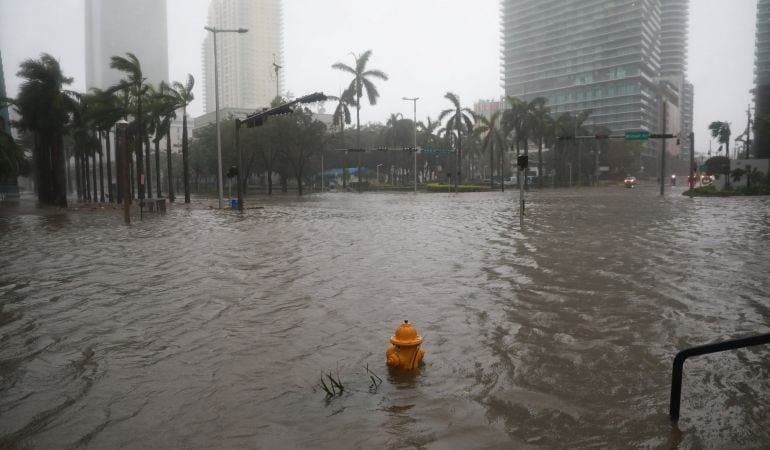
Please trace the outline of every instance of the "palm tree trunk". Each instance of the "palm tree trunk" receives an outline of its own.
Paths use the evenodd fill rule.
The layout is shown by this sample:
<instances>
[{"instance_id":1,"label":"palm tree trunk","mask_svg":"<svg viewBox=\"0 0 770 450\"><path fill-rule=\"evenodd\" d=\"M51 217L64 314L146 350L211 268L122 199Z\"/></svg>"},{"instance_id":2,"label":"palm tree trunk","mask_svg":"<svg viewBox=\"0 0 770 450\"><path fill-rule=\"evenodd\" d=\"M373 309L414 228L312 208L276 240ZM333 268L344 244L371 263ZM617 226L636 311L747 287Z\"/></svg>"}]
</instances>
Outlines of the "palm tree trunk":
<instances>
[{"instance_id":1,"label":"palm tree trunk","mask_svg":"<svg viewBox=\"0 0 770 450\"><path fill-rule=\"evenodd\" d=\"M59 134L53 138L52 153L52 164L53 174L52 178L53 182L53 204L60 207L65 208L67 207L66 176L65 171L66 167L64 157L63 134Z\"/></svg>"},{"instance_id":2,"label":"palm tree trunk","mask_svg":"<svg viewBox=\"0 0 770 450\"><path fill-rule=\"evenodd\" d=\"M499 172L500 170L501 188L501 192L505 192L505 179L504 181L505 173L504 166L505 148L503 147L500 151L499 162L500 160Z\"/></svg>"},{"instance_id":3,"label":"palm tree trunk","mask_svg":"<svg viewBox=\"0 0 770 450\"><path fill-rule=\"evenodd\" d=\"M167 187L169 202L174 202L175 199L174 194L172 163L171 150L171 127L169 126L166 138L166 145L167 167Z\"/></svg>"},{"instance_id":4,"label":"palm tree trunk","mask_svg":"<svg viewBox=\"0 0 770 450\"><path fill-rule=\"evenodd\" d=\"M91 193L90 171L89 164L89 160L88 156L84 154L83 160L84 158L85 190L86 194L85 198L90 202L92 200Z\"/></svg>"},{"instance_id":5,"label":"palm tree trunk","mask_svg":"<svg viewBox=\"0 0 770 450\"><path fill-rule=\"evenodd\" d=\"M303 194L303 189L302 176L303 172L302 167L298 168L296 176L297 176L298 192L298 196L302 196Z\"/></svg>"},{"instance_id":6,"label":"palm tree trunk","mask_svg":"<svg viewBox=\"0 0 770 450\"><path fill-rule=\"evenodd\" d=\"M135 179L134 183L136 192L137 192L136 198L141 200L144 199L144 185L142 181L143 173L144 171L143 166L142 147L141 143L135 148L135 161L133 165Z\"/></svg>"},{"instance_id":7,"label":"palm tree trunk","mask_svg":"<svg viewBox=\"0 0 770 450\"><path fill-rule=\"evenodd\" d=\"M135 193L137 189L137 185L136 185L134 173L135 173L134 166L136 166L135 161L129 160L129 169L128 167L129 174L129 202L136 198Z\"/></svg>"},{"instance_id":8,"label":"palm tree trunk","mask_svg":"<svg viewBox=\"0 0 770 450\"><path fill-rule=\"evenodd\" d=\"M83 196L81 175L80 159L78 151L76 147L74 154L74 165L76 181L76 186L77 196L78 200L82 200Z\"/></svg>"},{"instance_id":9,"label":"palm tree trunk","mask_svg":"<svg viewBox=\"0 0 770 450\"><path fill-rule=\"evenodd\" d=\"M525 169L521 171L524 178L522 181L523 181L523 186L525 190L529 189L528 177L527 176L528 169ZM524 155L528 160L528 151L529 143L527 138L524 143Z\"/></svg>"},{"instance_id":10,"label":"palm tree trunk","mask_svg":"<svg viewBox=\"0 0 770 450\"><path fill-rule=\"evenodd\" d=\"M78 156L77 163L79 166L81 177L80 181L81 185L82 201L87 201L88 199L87 177L87 173L85 163L85 156L82 149L80 149L80 155Z\"/></svg>"},{"instance_id":11,"label":"palm tree trunk","mask_svg":"<svg viewBox=\"0 0 770 450\"><path fill-rule=\"evenodd\" d=\"M188 154L188 145L187 124L186 107L183 111L183 140L182 145L183 167L184 190L185 194L185 203L190 203L189 169Z\"/></svg>"},{"instance_id":12,"label":"palm tree trunk","mask_svg":"<svg viewBox=\"0 0 770 450\"><path fill-rule=\"evenodd\" d=\"M93 184L92 182L93 192L93 201L96 202L98 201L97 180L97 156L96 158L97 149L95 148L91 151L93 151L92 156L93 161L92 166L92 178Z\"/></svg>"},{"instance_id":13,"label":"palm tree trunk","mask_svg":"<svg viewBox=\"0 0 770 450\"><path fill-rule=\"evenodd\" d=\"M151 149L149 137L145 137L145 143L144 141L145 149L145 158L146 174L145 179L147 188L147 192L146 196L149 200L153 197L152 190L152 182L151 159Z\"/></svg>"},{"instance_id":14,"label":"palm tree trunk","mask_svg":"<svg viewBox=\"0 0 770 450\"><path fill-rule=\"evenodd\" d=\"M66 171L67 177L66 175L67 185L67 194L70 194L72 191L72 180L70 160L70 151L66 148L65 155Z\"/></svg>"},{"instance_id":15,"label":"palm tree trunk","mask_svg":"<svg viewBox=\"0 0 770 450\"><path fill-rule=\"evenodd\" d=\"M542 189L543 185L543 167L542 152L543 140L541 136L538 140L538 187Z\"/></svg>"},{"instance_id":16,"label":"palm tree trunk","mask_svg":"<svg viewBox=\"0 0 770 450\"><path fill-rule=\"evenodd\" d=\"M725 140L725 146L727 161L727 173L724 175L726 176L725 183L726 188L730 188L730 161L729 154L730 156L729 149L729 137L728 135L728 139Z\"/></svg>"},{"instance_id":17,"label":"palm tree trunk","mask_svg":"<svg viewBox=\"0 0 770 450\"><path fill-rule=\"evenodd\" d=\"M461 129L458 121L458 125L456 126L457 132L458 147L457 152L456 170L455 185L455 193L458 193L458 185L460 180L462 169L462 148ZM458 109L458 117L460 113ZM460 118L456 120L461 120Z\"/></svg>"},{"instance_id":18,"label":"palm tree trunk","mask_svg":"<svg viewBox=\"0 0 770 450\"><path fill-rule=\"evenodd\" d=\"M142 118L141 86L137 90L137 96L138 112L136 122L136 143L135 141L136 149L136 163L135 167L136 177L136 183L139 193L138 198L142 201L145 197L145 193L143 160L143 153L142 148L144 139L143 134L144 134Z\"/></svg>"},{"instance_id":19,"label":"palm tree trunk","mask_svg":"<svg viewBox=\"0 0 770 450\"><path fill-rule=\"evenodd\" d=\"M494 190L494 137L492 137L490 149L490 190ZM492 130L490 129L489 133L492 133ZM502 176L501 178L501 184L502 182Z\"/></svg>"},{"instance_id":20,"label":"palm tree trunk","mask_svg":"<svg viewBox=\"0 0 770 450\"><path fill-rule=\"evenodd\" d=\"M105 131L106 143L106 151L107 169L108 197L110 203L115 203L115 194L117 193L113 192L112 173L111 164L112 166L111 157L111 151L110 132L109 128Z\"/></svg>"},{"instance_id":21,"label":"palm tree trunk","mask_svg":"<svg viewBox=\"0 0 770 450\"><path fill-rule=\"evenodd\" d=\"M105 202L104 181L103 156L101 150L99 153L99 176L100 198L100 202L103 203ZM101 145L101 136L100 137L100 147ZM101 131L100 134L101 135Z\"/></svg>"},{"instance_id":22,"label":"palm tree trunk","mask_svg":"<svg viewBox=\"0 0 770 450\"><path fill-rule=\"evenodd\" d=\"M578 141L577 146L578 144L577 159L577 183L578 187L582 186L582 147Z\"/></svg>"},{"instance_id":23,"label":"palm tree trunk","mask_svg":"<svg viewBox=\"0 0 770 450\"><path fill-rule=\"evenodd\" d=\"M356 112L357 126L357 147L359 148L361 147L360 134L360 96L357 92Z\"/></svg>"},{"instance_id":24,"label":"palm tree trunk","mask_svg":"<svg viewBox=\"0 0 770 450\"><path fill-rule=\"evenodd\" d=\"M156 198L162 198L161 188L161 184L160 175L161 171L160 164L160 153L159 140L155 139L155 166L156 174L155 172L156 178Z\"/></svg>"}]
</instances>

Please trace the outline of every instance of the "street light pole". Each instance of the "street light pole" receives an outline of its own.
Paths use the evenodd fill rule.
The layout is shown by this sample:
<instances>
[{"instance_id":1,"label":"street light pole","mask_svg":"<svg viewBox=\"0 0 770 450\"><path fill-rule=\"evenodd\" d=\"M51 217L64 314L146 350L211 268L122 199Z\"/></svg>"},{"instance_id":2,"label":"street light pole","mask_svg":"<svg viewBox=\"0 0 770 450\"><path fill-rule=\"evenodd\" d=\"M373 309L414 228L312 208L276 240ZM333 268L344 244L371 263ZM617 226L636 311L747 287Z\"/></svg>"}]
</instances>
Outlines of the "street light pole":
<instances>
[{"instance_id":1,"label":"street light pole","mask_svg":"<svg viewBox=\"0 0 770 450\"><path fill-rule=\"evenodd\" d=\"M417 132L416 105L419 98L415 97L416 98L411 98L403 97L402 99L406 101L412 101L414 108L414 123L413 121L414 129L414 139L413 143L414 143L413 147L414 159L414 192L417 193Z\"/></svg>"},{"instance_id":2,"label":"street light pole","mask_svg":"<svg viewBox=\"0 0 770 450\"><path fill-rule=\"evenodd\" d=\"M217 138L217 154L218 170L217 179L218 179L219 209L223 209L223 192L221 142L221 133L219 115L219 100L218 77L217 35L217 33L237 33L242 34L249 31L243 28L235 29L220 29L208 26L203 28L212 33L213 37L214 57L215 98L215 115Z\"/></svg>"}]
</instances>

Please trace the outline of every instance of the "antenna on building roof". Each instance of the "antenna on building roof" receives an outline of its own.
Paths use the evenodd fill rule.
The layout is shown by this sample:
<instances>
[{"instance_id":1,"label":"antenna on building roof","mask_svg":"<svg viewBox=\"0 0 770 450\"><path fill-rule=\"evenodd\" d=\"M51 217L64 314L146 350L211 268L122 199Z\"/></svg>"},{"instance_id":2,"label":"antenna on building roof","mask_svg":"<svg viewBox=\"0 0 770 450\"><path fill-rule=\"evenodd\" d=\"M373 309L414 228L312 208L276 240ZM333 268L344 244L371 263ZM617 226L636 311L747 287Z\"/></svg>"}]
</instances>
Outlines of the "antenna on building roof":
<instances>
[{"instance_id":1,"label":"antenna on building roof","mask_svg":"<svg viewBox=\"0 0 770 450\"><path fill-rule=\"evenodd\" d=\"M279 71L283 68L282 66L277 64L276 62L275 53L273 53L273 66L275 71L276 77L276 97L280 97L280 90L279 83L280 85Z\"/></svg>"}]
</instances>

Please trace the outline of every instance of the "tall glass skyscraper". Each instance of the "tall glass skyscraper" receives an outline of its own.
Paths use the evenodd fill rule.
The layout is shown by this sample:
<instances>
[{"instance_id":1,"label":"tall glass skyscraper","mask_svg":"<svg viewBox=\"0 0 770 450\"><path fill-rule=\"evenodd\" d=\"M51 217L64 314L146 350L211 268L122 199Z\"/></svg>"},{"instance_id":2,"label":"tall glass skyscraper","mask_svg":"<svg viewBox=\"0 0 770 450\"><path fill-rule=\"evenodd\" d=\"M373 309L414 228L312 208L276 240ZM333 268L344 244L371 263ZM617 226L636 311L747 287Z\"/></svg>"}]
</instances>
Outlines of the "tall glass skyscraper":
<instances>
[{"instance_id":1,"label":"tall glass skyscraper","mask_svg":"<svg viewBox=\"0 0 770 450\"><path fill-rule=\"evenodd\" d=\"M658 131L660 83L664 80L672 86L674 92L684 92L685 84L688 0L502 0L503 60L503 77L505 94L529 101L537 97L545 97L553 115L591 110L592 114L585 124L605 126L616 132L631 130ZM673 100L678 115L681 102L677 95ZM676 126L685 121L677 117Z\"/></svg>"},{"instance_id":2,"label":"tall glass skyscraper","mask_svg":"<svg viewBox=\"0 0 770 450\"><path fill-rule=\"evenodd\" d=\"M0 107L0 130L10 132L10 126L9 109L6 107ZM7 97L5 84L3 67L2 60L2 55L0 52L0 98Z\"/></svg>"},{"instance_id":3,"label":"tall glass skyscraper","mask_svg":"<svg viewBox=\"0 0 770 450\"><path fill-rule=\"evenodd\" d=\"M110 57L115 56L124 56L128 52L134 53L140 61L144 75L150 83L157 85L161 81L168 81L168 50L166 4L166 0L85 0L86 50L86 85L88 89L95 87L103 89L115 84L126 75L118 71L110 68Z\"/></svg>"},{"instance_id":4,"label":"tall glass skyscraper","mask_svg":"<svg viewBox=\"0 0 770 450\"><path fill-rule=\"evenodd\" d=\"M770 121L770 0L758 0L756 39L755 92L756 121ZM750 153L758 158L770 158L770 133L765 132L766 128L760 123L755 138L755 147Z\"/></svg>"},{"instance_id":5,"label":"tall glass skyscraper","mask_svg":"<svg viewBox=\"0 0 770 450\"><path fill-rule=\"evenodd\" d=\"M281 0L211 0L208 15L208 25L212 27L231 29L245 28L249 30L246 34L228 33L218 33L217 38L217 53L219 76L219 108L240 108L253 109L269 106L271 101L282 91L283 70L275 71L274 61L278 66L283 66L283 50L282 7ZM214 59L213 39L210 32L203 44L203 57L205 104L206 112L214 111L215 100Z\"/></svg>"}]
</instances>

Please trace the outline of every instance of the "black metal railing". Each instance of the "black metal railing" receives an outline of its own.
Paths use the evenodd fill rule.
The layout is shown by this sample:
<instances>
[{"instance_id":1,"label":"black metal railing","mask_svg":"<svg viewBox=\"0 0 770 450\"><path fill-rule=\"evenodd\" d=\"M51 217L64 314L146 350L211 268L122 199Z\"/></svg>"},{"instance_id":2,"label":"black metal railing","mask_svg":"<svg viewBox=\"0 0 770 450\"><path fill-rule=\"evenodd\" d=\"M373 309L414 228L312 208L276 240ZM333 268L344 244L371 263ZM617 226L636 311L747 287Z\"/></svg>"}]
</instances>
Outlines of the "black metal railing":
<instances>
[{"instance_id":1,"label":"black metal railing","mask_svg":"<svg viewBox=\"0 0 770 450\"><path fill-rule=\"evenodd\" d=\"M719 342L689 348L678 352L674 359L673 365L669 414L672 421L677 421L679 417L680 407L683 366L686 359L690 357L747 347L765 344L770 344L770 333Z\"/></svg>"}]
</instances>

